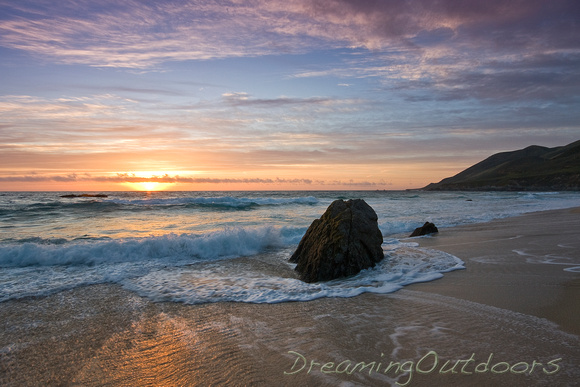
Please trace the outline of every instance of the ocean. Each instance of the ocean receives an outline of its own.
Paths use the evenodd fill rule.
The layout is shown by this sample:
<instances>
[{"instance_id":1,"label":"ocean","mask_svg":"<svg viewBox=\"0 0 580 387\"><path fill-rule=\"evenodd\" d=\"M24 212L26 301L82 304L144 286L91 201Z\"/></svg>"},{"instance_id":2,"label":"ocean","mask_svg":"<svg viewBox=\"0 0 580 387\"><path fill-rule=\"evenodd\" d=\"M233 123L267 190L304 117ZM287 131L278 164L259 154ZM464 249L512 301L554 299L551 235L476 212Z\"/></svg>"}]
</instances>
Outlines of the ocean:
<instances>
[{"instance_id":1,"label":"ocean","mask_svg":"<svg viewBox=\"0 0 580 387\"><path fill-rule=\"evenodd\" d=\"M43 296L95 284L115 284L148 300L194 304L223 302L270 303L311 300L326 297L351 297L363 293L392 293L411 283L437 280L447 272L465 268L460 258L440 251L422 248L407 234L427 221L434 222L442 233L448 227L514 216L529 212L580 206L580 192L429 192L409 191L175 192L104 192L106 197L61 197L69 192L0 192L0 302L34 296ZM333 200L362 198L377 212L379 225L384 237L385 258L380 264L353 277L316 284L307 284L300 281L288 260L312 221L321 216Z\"/></svg>"}]
</instances>

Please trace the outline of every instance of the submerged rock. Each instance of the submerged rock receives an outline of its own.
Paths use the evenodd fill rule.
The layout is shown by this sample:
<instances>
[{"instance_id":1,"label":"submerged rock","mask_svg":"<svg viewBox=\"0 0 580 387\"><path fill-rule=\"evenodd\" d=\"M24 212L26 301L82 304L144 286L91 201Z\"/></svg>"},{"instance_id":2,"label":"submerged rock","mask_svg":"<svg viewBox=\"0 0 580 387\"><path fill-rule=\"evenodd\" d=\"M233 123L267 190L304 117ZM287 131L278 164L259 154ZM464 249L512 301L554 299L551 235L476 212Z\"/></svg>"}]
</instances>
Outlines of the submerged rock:
<instances>
[{"instance_id":1,"label":"submerged rock","mask_svg":"<svg viewBox=\"0 0 580 387\"><path fill-rule=\"evenodd\" d=\"M104 198L108 197L107 195L103 194L68 194L66 195L62 195L59 197L64 198L94 198L92 197L99 198Z\"/></svg>"},{"instance_id":2,"label":"submerged rock","mask_svg":"<svg viewBox=\"0 0 580 387\"><path fill-rule=\"evenodd\" d=\"M437 233L438 231L437 227L433 223L429 222L425 222L423 226L416 228L410 236L410 237L421 236L433 233Z\"/></svg>"},{"instance_id":3,"label":"submerged rock","mask_svg":"<svg viewBox=\"0 0 580 387\"><path fill-rule=\"evenodd\" d=\"M297 264L296 269L300 274L301 279L306 282L325 281L356 274L362 270L371 267L384 258L384 254L381 246L383 241L382 234L378 227L378 218L374 210L362 199L345 201L337 200L331 204L321 218L313 221L289 261Z\"/></svg>"}]
</instances>

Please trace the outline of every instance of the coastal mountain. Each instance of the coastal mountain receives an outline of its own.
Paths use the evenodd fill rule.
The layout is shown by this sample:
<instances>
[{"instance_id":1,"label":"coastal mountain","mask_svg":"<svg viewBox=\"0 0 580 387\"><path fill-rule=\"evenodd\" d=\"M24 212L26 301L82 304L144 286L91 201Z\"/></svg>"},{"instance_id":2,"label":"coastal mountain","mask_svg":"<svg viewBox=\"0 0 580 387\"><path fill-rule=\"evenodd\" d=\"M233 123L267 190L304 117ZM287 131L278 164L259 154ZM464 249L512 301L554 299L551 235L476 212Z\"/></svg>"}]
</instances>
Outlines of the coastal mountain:
<instances>
[{"instance_id":1,"label":"coastal mountain","mask_svg":"<svg viewBox=\"0 0 580 387\"><path fill-rule=\"evenodd\" d=\"M497 153L457 174L452 177L446 178L437 183L432 183L422 189L427 190L473 190L538 191L549 191L580 190L580 140L567 145L551 148L533 145L521 150Z\"/></svg>"}]
</instances>

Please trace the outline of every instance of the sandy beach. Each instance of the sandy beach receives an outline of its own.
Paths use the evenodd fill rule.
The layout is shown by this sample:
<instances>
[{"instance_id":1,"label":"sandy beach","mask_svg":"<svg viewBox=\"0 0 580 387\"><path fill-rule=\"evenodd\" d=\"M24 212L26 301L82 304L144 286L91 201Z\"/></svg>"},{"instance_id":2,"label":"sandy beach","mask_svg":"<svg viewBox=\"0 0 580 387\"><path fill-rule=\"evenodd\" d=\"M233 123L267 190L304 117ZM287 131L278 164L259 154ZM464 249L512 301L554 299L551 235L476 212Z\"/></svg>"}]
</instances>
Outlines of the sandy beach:
<instances>
[{"instance_id":1,"label":"sandy beach","mask_svg":"<svg viewBox=\"0 0 580 387\"><path fill-rule=\"evenodd\" d=\"M196 305L151 302L116 285L103 284L83 287L46 296L0 302L0 386L41 385L115 386L122 385L206 386L210 385L257 386L570 386L580 385L580 246L577 236L580 225L580 208L536 213L484 223L441 230L436 236L406 239L425 248L441 250L464 260L466 269L448 273L437 281L412 285L388 295L365 294L351 298L329 298L312 301L270 304L220 303Z\"/></svg>"},{"instance_id":2,"label":"sandy beach","mask_svg":"<svg viewBox=\"0 0 580 387\"><path fill-rule=\"evenodd\" d=\"M443 280L407 287L411 289L450 296L544 318L559 324L561 329L580 336L580 250L576 229L580 221L580 208L532 213L513 218L502 219L487 223L454 228L443 232L432 238L422 238L420 246L444 251L459 257L467 263L467 269L461 272L448 273Z\"/></svg>"}]
</instances>

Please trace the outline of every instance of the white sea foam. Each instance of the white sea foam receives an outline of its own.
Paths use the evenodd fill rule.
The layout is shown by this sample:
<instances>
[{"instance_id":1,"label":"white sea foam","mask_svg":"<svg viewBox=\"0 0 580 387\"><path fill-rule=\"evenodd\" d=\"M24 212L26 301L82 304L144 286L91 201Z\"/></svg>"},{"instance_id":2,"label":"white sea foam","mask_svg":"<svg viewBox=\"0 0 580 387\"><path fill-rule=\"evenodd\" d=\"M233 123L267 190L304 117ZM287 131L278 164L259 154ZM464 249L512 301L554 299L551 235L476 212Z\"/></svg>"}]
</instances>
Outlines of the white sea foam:
<instances>
[{"instance_id":1,"label":"white sea foam","mask_svg":"<svg viewBox=\"0 0 580 387\"><path fill-rule=\"evenodd\" d=\"M287 261L303 231L289 229L264 227L248 229L232 229L205 235L164 236L122 241L104 241L47 245L31 243L0 247L0 259L5 269L0 272L0 301L12 298L43 295L84 285L108 282L118 283L139 294L157 301L196 303L227 301L262 303L273 303L289 301L305 301L323 297L351 297L365 292L390 293L410 283L430 281L441 277L444 272L463 268L463 262L451 255L438 251L418 248L414 243L402 243L392 239L384 244L386 258L374 268L363 271L354 277L310 285L299 280ZM248 257L242 262L239 257Z\"/></svg>"},{"instance_id":2,"label":"white sea foam","mask_svg":"<svg viewBox=\"0 0 580 387\"><path fill-rule=\"evenodd\" d=\"M171 301L195 304L199 303L225 301L260 303L274 303L292 301L307 301L324 297L352 297L364 293L391 293L408 284L429 281L442 277L443 273L464 268L462 261L456 257L440 251L419 248L411 244L398 243L394 246L386 246L386 258L374 268L364 270L355 276L321 283L306 283L296 278L290 270L280 271L280 275L268 275L252 269L252 265L247 263L239 264L235 261L215 263L203 269L192 267L169 268L152 272L146 275L122 281L125 287L141 295L157 301Z\"/></svg>"},{"instance_id":3,"label":"white sea foam","mask_svg":"<svg viewBox=\"0 0 580 387\"><path fill-rule=\"evenodd\" d=\"M0 296L0 301L11 298L49 294L53 292L89 284L108 282L118 282L136 276L144 275L164 267L175 267L213 260L249 256L297 242L304 230L265 226L248 228L228 228L222 231L198 235L170 235L122 240L96 241L74 241L62 244L28 243L0 245Z\"/></svg>"},{"instance_id":4,"label":"white sea foam","mask_svg":"<svg viewBox=\"0 0 580 387\"><path fill-rule=\"evenodd\" d=\"M580 272L580 267L578 264L578 260L571 257L562 256L554 254L538 255L531 254L523 250L514 249L512 251L521 256L526 257L526 263L533 264L544 264L555 265L572 266L570 267L563 268L564 271L573 272ZM564 246L559 245L560 248ZM569 248L568 246L563 248Z\"/></svg>"}]
</instances>

